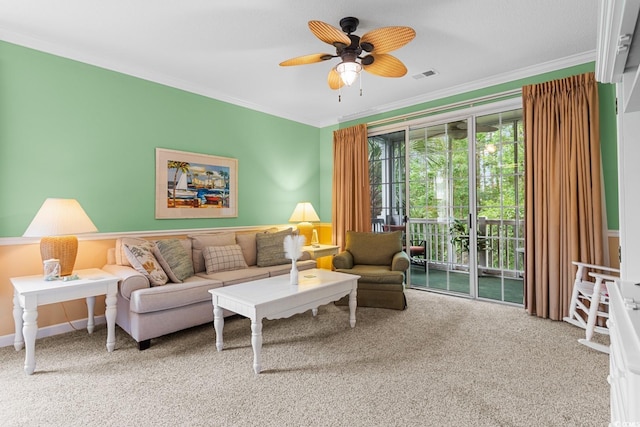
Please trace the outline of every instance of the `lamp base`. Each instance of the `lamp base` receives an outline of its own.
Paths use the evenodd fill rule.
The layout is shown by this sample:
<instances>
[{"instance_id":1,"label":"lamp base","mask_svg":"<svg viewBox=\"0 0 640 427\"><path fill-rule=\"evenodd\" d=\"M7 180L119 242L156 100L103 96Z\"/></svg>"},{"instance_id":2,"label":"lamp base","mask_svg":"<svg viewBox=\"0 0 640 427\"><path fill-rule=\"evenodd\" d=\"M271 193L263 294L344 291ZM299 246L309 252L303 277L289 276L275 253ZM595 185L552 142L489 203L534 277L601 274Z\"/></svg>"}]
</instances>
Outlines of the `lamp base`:
<instances>
[{"instance_id":1,"label":"lamp base","mask_svg":"<svg viewBox=\"0 0 640 427\"><path fill-rule=\"evenodd\" d=\"M311 243L312 237L312 233L314 228L312 223L308 222L301 222L297 224L297 226L298 234L305 237L305 241L304 245L310 245Z\"/></svg>"},{"instance_id":2,"label":"lamp base","mask_svg":"<svg viewBox=\"0 0 640 427\"><path fill-rule=\"evenodd\" d=\"M76 236L52 236L50 237L43 237L40 242L40 248L41 256L43 261L54 258L60 260L60 276L68 276L72 274L77 254L78 241Z\"/></svg>"}]
</instances>

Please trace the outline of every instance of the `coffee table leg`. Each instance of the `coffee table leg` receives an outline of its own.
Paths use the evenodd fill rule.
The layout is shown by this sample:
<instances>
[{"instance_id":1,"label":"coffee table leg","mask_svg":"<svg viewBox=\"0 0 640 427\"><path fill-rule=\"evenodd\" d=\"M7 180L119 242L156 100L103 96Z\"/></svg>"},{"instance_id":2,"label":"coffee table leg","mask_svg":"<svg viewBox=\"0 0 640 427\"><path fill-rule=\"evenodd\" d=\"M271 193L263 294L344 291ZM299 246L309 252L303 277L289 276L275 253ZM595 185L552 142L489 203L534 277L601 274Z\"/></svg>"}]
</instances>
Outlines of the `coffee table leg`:
<instances>
[{"instance_id":1,"label":"coffee table leg","mask_svg":"<svg viewBox=\"0 0 640 427\"><path fill-rule=\"evenodd\" d=\"M350 321L350 325L352 328L355 327L356 321L356 316L355 316L357 304L357 289L355 288L350 292L349 297Z\"/></svg>"},{"instance_id":2,"label":"coffee table leg","mask_svg":"<svg viewBox=\"0 0 640 427\"><path fill-rule=\"evenodd\" d=\"M214 327L216 334L216 345L217 351L222 351L223 347L223 334L224 322L223 311L221 307L214 305L213 311L214 315Z\"/></svg>"},{"instance_id":3,"label":"coffee table leg","mask_svg":"<svg viewBox=\"0 0 640 427\"><path fill-rule=\"evenodd\" d=\"M256 320L252 319L251 327L252 333L251 341L254 354L254 362L253 366L255 374L259 374L261 370L261 358L262 336L262 319L258 319Z\"/></svg>"}]
</instances>

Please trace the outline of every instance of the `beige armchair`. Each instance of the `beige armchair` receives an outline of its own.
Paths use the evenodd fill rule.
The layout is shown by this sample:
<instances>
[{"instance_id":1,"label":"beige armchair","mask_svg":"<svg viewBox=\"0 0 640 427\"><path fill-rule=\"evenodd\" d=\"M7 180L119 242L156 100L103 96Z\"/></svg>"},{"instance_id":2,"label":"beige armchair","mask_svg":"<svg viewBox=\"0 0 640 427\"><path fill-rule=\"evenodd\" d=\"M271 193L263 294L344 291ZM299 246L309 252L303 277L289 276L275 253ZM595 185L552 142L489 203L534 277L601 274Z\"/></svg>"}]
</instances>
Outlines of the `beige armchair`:
<instances>
[{"instance_id":1,"label":"beige armchair","mask_svg":"<svg viewBox=\"0 0 640 427\"><path fill-rule=\"evenodd\" d=\"M403 310L407 307L404 292L405 271L409 268L410 262L409 257L402 249L402 231L379 233L346 231L345 250L333 258L333 267L339 272L355 274L361 276L358 281L357 298L358 306L386 308ZM348 305L348 299L344 298L335 303L339 305Z\"/></svg>"}]
</instances>

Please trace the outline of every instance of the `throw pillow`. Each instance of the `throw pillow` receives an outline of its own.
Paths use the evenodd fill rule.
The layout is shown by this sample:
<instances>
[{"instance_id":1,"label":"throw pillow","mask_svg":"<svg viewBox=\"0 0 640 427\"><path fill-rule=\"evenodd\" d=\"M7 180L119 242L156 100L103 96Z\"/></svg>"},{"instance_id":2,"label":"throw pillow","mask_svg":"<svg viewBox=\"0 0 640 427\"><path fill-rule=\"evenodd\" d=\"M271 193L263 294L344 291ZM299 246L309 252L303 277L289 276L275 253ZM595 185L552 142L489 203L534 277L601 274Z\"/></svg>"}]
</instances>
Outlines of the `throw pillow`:
<instances>
[{"instance_id":1,"label":"throw pillow","mask_svg":"<svg viewBox=\"0 0 640 427\"><path fill-rule=\"evenodd\" d=\"M186 279L194 275L194 271L192 258L183 245L178 239L157 240L153 252L156 258L172 282L177 283L181 283Z\"/></svg>"},{"instance_id":2,"label":"throw pillow","mask_svg":"<svg viewBox=\"0 0 640 427\"><path fill-rule=\"evenodd\" d=\"M150 241L144 239L131 237L123 237L117 239L115 245L115 251L116 265L132 266L127 257L126 252L125 244L138 245L144 245Z\"/></svg>"},{"instance_id":3,"label":"throw pillow","mask_svg":"<svg viewBox=\"0 0 640 427\"><path fill-rule=\"evenodd\" d=\"M238 233L236 237L237 244L241 247L245 260L248 266L256 265L257 259L256 233Z\"/></svg>"},{"instance_id":4,"label":"throw pillow","mask_svg":"<svg viewBox=\"0 0 640 427\"><path fill-rule=\"evenodd\" d=\"M195 273L204 272L206 269L203 253L203 248L210 246L227 246L236 244L235 236L235 232L220 232L222 233L200 234L187 236L192 240L193 254L193 265Z\"/></svg>"},{"instance_id":5,"label":"throw pillow","mask_svg":"<svg viewBox=\"0 0 640 427\"><path fill-rule=\"evenodd\" d=\"M148 241L143 244L136 245L132 244L125 244L126 257L134 268L148 278L152 286L157 286L166 284L168 281L168 277L152 253L154 244Z\"/></svg>"},{"instance_id":6,"label":"throw pillow","mask_svg":"<svg viewBox=\"0 0 640 427\"><path fill-rule=\"evenodd\" d=\"M277 232L269 233L260 233L256 234L257 255L257 266L262 267L285 264L292 261L285 257L284 244L284 238L288 235L292 235L292 228Z\"/></svg>"},{"instance_id":7,"label":"throw pillow","mask_svg":"<svg viewBox=\"0 0 640 427\"><path fill-rule=\"evenodd\" d=\"M242 269L247 267L240 245L230 245L228 246L209 246L204 248L203 253L205 261L207 274L211 274L217 272Z\"/></svg>"}]
</instances>

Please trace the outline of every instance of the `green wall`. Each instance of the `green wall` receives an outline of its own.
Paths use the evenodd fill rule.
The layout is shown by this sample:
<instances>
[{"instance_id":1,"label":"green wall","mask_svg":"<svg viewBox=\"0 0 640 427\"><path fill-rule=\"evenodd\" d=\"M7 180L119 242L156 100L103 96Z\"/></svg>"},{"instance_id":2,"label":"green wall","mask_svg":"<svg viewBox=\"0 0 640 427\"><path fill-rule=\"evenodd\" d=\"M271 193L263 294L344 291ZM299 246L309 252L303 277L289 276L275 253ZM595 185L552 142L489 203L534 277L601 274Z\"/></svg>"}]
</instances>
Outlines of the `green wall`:
<instances>
[{"instance_id":1,"label":"green wall","mask_svg":"<svg viewBox=\"0 0 640 427\"><path fill-rule=\"evenodd\" d=\"M526 85L594 70L592 63L490 87L320 129L143 80L0 41L0 218L0 237L20 237L46 197L66 197L78 199L101 232L147 231L286 223L296 203L303 200L312 201L323 222L331 222L333 154L332 141L334 129L419 111L517 88ZM155 220L155 152L157 147L237 158L239 166L239 212L237 218ZM602 151L609 229L618 229L615 91L612 85L600 85Z\"/></svg>"},{"instance_id":2,"label":"green wall","mask_svg":"<svg viewBox=\"0 0 640 427\"><path fill-rule=\"evenodd\" d=\"M286 223L297 202L306 199L318 206L320 202L320 165L318 161L320 129L92 66L6 43L0 42L0 219L0 237L21 236L46 197L77 198L101 232L138 231L272 224ZM237 158L239 187L238 218L155 220L155 151L156 147ZM331 219L320 215L323 222Z\"/></svg>"},{"instance_id":3,"label":"green wall","mask_svg":"<svg viewBox=\"0 0 640 427\"><path fill-rule=\"evenodd\" d=\"M599 84L600 117L601 121L601 147L608 225L608 230L619 230L618 206L617 145L615 94L615 86L608 84ZM595 63L587 63L580 65L542 74L536 76L476 90L383 113L348 122L340 123L339 128L345 128L358 124L393 118L405 114L414 113L469 100L496 94L520 88L525 85L540 83L573 75L594 71ZM332 150L332 132L322 132L321 150ZM321 188L330 188L331 176L322 175L321 180Z\"/></svg>"}]
</instances>

